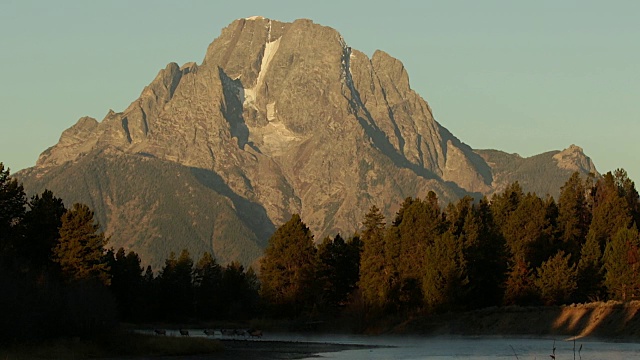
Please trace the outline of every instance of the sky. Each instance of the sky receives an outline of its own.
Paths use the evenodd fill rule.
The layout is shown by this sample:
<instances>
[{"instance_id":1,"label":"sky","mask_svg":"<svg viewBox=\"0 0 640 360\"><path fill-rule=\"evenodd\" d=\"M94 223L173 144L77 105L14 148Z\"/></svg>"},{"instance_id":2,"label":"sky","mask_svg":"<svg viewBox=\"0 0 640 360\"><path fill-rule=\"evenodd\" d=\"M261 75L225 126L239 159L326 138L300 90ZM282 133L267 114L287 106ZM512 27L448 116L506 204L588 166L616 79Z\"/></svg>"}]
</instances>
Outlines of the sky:
<instances>
[{"instance_id":1,"label":"sky","mask_svg":"<svg viewBox=\"0 0 640 360\"><path fill-rule=\"evenodd\" d=\"M0 13L0 161L13 172L34 165L40 153L56 144L62 132L84 115L102 120L109 110L123 111L168 63L202 62L208 46L232 20L257 15L283 21L307 18L340 31L348 45L371 56L377 48L404 62L412 88L429 103L437 121L474 149L498 149L526 157L552 150L561 150L575 144L583 148L601 173L624 167L632 180L640 181L640 11L640 1L573 1L561 0L513 1L509 0L389 1L312 0L285 1L275 0L213 1L119 0L101 1L69 0L1 0Z\"/></svg>"}]
</instances>

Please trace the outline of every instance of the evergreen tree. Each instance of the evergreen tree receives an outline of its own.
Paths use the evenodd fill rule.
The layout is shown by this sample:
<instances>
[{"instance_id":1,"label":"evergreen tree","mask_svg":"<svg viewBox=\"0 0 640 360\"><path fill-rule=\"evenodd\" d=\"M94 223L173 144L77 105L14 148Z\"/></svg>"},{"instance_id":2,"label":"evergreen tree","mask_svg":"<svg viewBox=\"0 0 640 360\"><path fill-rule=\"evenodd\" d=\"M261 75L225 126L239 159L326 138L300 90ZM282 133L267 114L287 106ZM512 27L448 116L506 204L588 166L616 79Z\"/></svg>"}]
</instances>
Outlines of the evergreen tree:
<instances>
[{"instance_id":1,"label":"evergreen tree","mask_svg":"<svg viewBox=\"0 0 640 360\"><path fill-rule=\"evenodd\" d=\"M610 298L618 300L627 301L635 298L639 295L640 289L640 237L635 226L630 229L622 228L618 231L611 241L607 246L604 257L604 266L606 270L605 280L605 284L608 290Z\"/></svg>"},{"instance_id":2,"label":"evergreen tree","mask_svg":"<svg viewBox=\"0 0 640 360\"><path fill-rule=\"evenodd\" d=\"M468 281L466 269L466 263L462 249L462 244L450 232L446 232L438 237L434 243L427 247L426 253L425 266L423 270L422 285L422 292L424 296L424 303L429 309L436 310L445 308L458 306L463 298Z\"/></svg>"},{"instance_id":3,"label":"evergreen tree","mask_svg":"<svg viewBox=\"0 0 640 360\"><path fill-rule=\"evenodd\" d=\"M221 294L222 268L208 252L205 252L197 263L195 270L195 276L194 280L196 312L199 318L206 319L212 319L217 316L220 317L221 307Z\"/></svg>"},{"instance_id":4,"label":"evergreen tree","mask_svg":"<svg viewBox=\"0 0 640 360\"><path fill-rule=\"evenodd\" d=\"M375 308L382 309L385 305L387 300L388 286L388 279L390 275L390 269L386 269L385 248L385 238L384 240L385 226L384 217L376 206L372 206L366 215L363 225L362 239L363 249L360 262L360 277L358 285L363 300L367 306L371 306Z\"/></svg>"},{"instance_id":5,"label":"evergreen tree","mask_svg":"<svg viewBox=\"0 0 640 360\"><path fill-rule=\"evenodd\" d=\"M472 207L470 211L465 211L466 215L462 227L459 231L459 240L463 245L463 251L467 264L469 283L465 304L472 308L477 308L500 305L503 297L503 286L505 279L507 258L505 241L494 225L490 206L486 199L482 199L477 205Z\"/></svg>"},{"instance_id":6,"label":"evergreen tree","mask_svg":"<svg viewBox=\"0 0 640 360\"><path fill-rule=\"evenodd\" d=\"M586 242L586 238L591 220L591 212L588 203L586 186L578 172L574 172L573 174L561 189L558 205L558 229L560 239L564 245L563 248L571 255L574 262L578 261L582 245Z\"/></svg>"},{"instance_id":7,"label":"evergreen tree","mask_svg":"<svg viewBox=\"0 0 640 360\"><path fill-rule=\"evenodd\" d=\"M323 300L324 306L331 312L337 311L345 305L349 297L356 287L359 276L360 248L359 239L356 237L347 242L338 234L332 239L326 238L318 248L319 268L317 277L321 283L322 290L320 295Z\"/></svg>"},{"instance_id":8,"label":"evergreen tree","mask_svg":"<svg viewBox=\"0 0 640 360\"><path fill-rule=\"evenodd\" d=\"M552 251L553 245L552 229L548 215L547 206L544 201L534 194L529 193L521 199L514 211L510 213L504 222L502 228L502 232L511 253L512 259L522 259L524 263L528 263L534 268L540 265L549 255Z\"/></svg>"},{"instance_id":9,"label":"evergreen tree","mask_svg":"<svg viewBox=\"0 0 640 360\"><path fill-rule=\"evenodd\" d=\"M511 264L507 279L505 286L504 301L505 305L529 305L538 304L539 298L535 286L535 277L531 268L530 264L526 263L523 258L516 258Z\"/></svg>"},{"instance_id":10,"label":"evergreen tree","mask_svg":"<svg viewBox=\"0 0 640 360\"><path fill-rule=\"evenodd\" d=\"M98 224L94 222L94 213L84 204L75 203L72 208L63 215L61 224L59 241L54 250L54 259L60 266L63 276L68 280L95 280L108 285L110 281L109 266L104 256L107 241Z\"/></svg>"},{"instance_id":11,"label":"evergreen tree","mask_svg":"<svg viewBox=\"0 0 640 360\"><path fill-rule=\"evenodd\" d=\"M443 234L446 229L447 225L445 221L445 216L440 207L435 193L431 190L424 201L417 199L411 202L408 207L404 210L402 220L397 226L399 233L399 242L396 246L397 252L390 261L394 262L394 265L402 279L419 279L424 265L425 252L427 247L434 243L436 238ZM388 241L387 247L391 246Z\"/></svg>"},{"instance_id":12,"label":"evergreen tree","mask_svg":"<svg viewBox=\"0 0 640 360\"><path fill-rule=\"evenodd\" d=\"M10 177L10 170L4 168L4 164L0 162L0 265L5 264L12 267L17 266L15 263L16 248L16 244L19 240L18 226L24 217L26 202L26 196L22 185L18 183L16 179Z\"/></svg>"},{"instance_id":13,"label":"evergreen tree","mask_svg":"<svg viewBox=\"0 0 640 360\"><path fill-rule=\"evenodd\" d=\"M623 169L618 169L614 171L614 178L618 191L619 196L625 199L634 224L640 224L640 197L638 191L636 190L634 182L628 178L627 172Z\"/></svg>"},{"instance_id":14,"label":"evergreen tree","mask_svg":"<svg viewBox=\"0 0 640 360\"><path fill-rule=\"evenodd\" d=\"M588 232L586 243L582 246L580 259L578 265L578 288L576 292L576 299L581 302L602 300L604 296L604 282L603 261L602 251L599 242L592 232Z\"/></svg>"},{"instance_id":15,"label":"evergreen tree","mask_svg":"<svg viewBox=\"0 0 640 360\"><path fill-rule=\"evenodd\" d=\"M143 282L141 262L140 258L137 253L131 251L125 255L125 250L121 246L115 254L110 249L107 253L107 259L109 260L111 277L111 283L110 287L116 299L118 310L122 318L126 320L137 320L137 316L143 306L142 299L142 286Z\"/></svg>"},{"instance_id":16,"label":"evergreen tree","mask_svg":"<svg viewBox=\"0 0 640 360\"><path fill-rule=\"evenodd\" d=\"M511 215L518 207L524 195L522 188L517 181L507 187L503 193L499 194L494 194L491 200L491 206L492 216L497 227L502 231Z\"/></svg>"},{"instance_id":17,"label":"evergreen tree","mask_svg":"<svg viewBox=\"0 0 640 360\"><path fill-rule=\"evenodd\" d=\"M184 248L177 260L174 252L171 252L169 258L165 260L165 264L160 273L158 281L162 313L171 320L178 321L187 319L192 313L193 303L193 262L188 251Z\"/></svg>"},{"instance_id":18,"label":"evergreen tree","mask_svg":"<svg viewBox=\"0 0 640 360\"><path fill-rule=\"evenodd\" d=\"M592 220L590 224L588 235L596 240L602 252L603 252L611 237L617 233L620 228L629 228L633 222L632 212L627 199L621 195L621 191L613 174L608 171L596 184L592 190L591 195L593 200Z\"/></svg>"},{"instance_id":19,"label":"evergreen tree","mask_svg":"<svg viewBox=\"0 0 640 360\"><path fill-rule=\"evenodd\" d=\"M37 195L33 196L28 204L29 210L24 216L23 225L25 235L19 246L21 258L28 259L31 266L36 269L45 270L51 269L54 264L52 260L53 252L59 240L62 223L62 217L66 211L62 199L54 197L51 191L45 190L41 196Z\"/></svg>"},{"instance_id":20,"label":"evergreen tree","mask_svg":"<svg viewBox=\"0 0 640 360\"><path fill-rule=\"evenodd\" d=\"M542 300L546 305L552 305L565 304L570 302L573 294L577 287L577 268L576 264L570 264L570 255L566 255L562 250L555 255L551 257L540 266L537 271L537 276L535 283Z\"/></svg>"},{"instance_id":21,"label":"evergreen tree","mask_svg":"<svg viewBox=\"0 0 640 360\"><path fill-rule=\"evenodd\" d=\"M259 285L257 276L251 267L245 272L244 267L235 261L225 267L222 277L222 286L221 286L223 309L222 313L225 319L240 320L247 320L259 313Z\"/></svg>"},{"instance_id":22,"label":"evergreen tree","mask_svg":"<svg viewBox=\"0 0 640 360\"><path fill-rule=\"evenodd\" d=\"M261 263L261 270L260 275L262 296L273 306L273 310L277 313L298 314L302 311L310 309L314 303L316 294L315 271L317 267L316 249L313 242L313 238L307 226L302 221L299 215L294 214L289 221L276 230L270 239Z\"/></svg>"}]
</instances>

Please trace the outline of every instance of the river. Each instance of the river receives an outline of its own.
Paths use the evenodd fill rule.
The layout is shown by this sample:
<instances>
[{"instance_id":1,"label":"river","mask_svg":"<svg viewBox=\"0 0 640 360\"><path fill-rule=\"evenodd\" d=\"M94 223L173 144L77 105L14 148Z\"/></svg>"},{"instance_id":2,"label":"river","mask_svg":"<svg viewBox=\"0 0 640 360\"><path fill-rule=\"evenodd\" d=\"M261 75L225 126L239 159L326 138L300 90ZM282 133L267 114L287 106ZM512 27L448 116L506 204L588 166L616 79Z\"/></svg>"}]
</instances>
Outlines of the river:
<instances>
[{"instance_id":1,"label":"river","mask_svg":"<svg viewBox=\"0 0 640 360\"><path fill-rule=\"evenodd\" d=\"M227 339L236 339L251 342L277 342L335 344L367 345L359 349L315 354L305 359L312 360L322 359L351 360L447 360L452 359L481 360L485 359L498 360L525 360L551 359L550 355L555 354L555 360L617 360L640 359L640 343L618 342L610 342L591 339L579 339L575 341L557 338L492 337L488 336L478 337L463 336L429 337L407 336L317 335L303 335L287 333L265 333L263 337L258 339L223 335L217 330L215 335L208 338ZM205 336L201 330L190 330L190 336ZM169 330L166 335L179 336L178 330ZM148 330L141 333L152 333Z\"/></svg>"}]
</instances>

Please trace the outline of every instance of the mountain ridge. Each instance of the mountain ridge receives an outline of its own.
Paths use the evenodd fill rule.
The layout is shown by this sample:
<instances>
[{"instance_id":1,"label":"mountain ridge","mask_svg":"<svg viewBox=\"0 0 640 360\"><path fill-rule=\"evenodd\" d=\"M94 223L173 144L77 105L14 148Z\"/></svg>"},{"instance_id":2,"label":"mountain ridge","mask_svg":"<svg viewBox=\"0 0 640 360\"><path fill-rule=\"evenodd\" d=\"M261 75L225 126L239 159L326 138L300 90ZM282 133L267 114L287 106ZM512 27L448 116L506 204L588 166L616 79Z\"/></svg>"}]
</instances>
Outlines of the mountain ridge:
<instances>
[{"instance_id":1,"label":"mountain ridge","mask_svg":"<svg viewBox=\"0 0 640 360\"><path fill-rule=\"evenodd\" d=\"M168 64L123 112L110 111L101 122L85 116L62 134L59 142L42 153L34 167L18 174L28 190L35 193L62 180L57 178L79 177L97 187L86 171L90 159L102 159L111 178L133 171L155 174L155 170L140 170L138 166L167 162L176 174L193 173L193 178L180 191L187 192L205 178L210 195L199 194L198 204L203 198L222 196L236 215L217 213L219 217L237 219L238 233L248 234L251 251L241 255L229 250L237 240L232 234L203 231L192 236L194 242L203 244L226 243L213 251L219 259L241 258L244 264L250 264L274 227L285 222L293 213L299 213L319 240L325 236L356 231L368 207L377 205L389 219L405 197L423 197L433 190L444 203L469 194L476 196L489 195L504 185L502 179L519 178L510 167L495 163L508 156L472 149L436 121L427 102L410 87L409 76L401 61L379 50L370 57L348 46L337 30L302 19L287 23L259 17L234 20L209 46L202 63ZM113 214L115 206L91 187L84 189L85 194L75 193L60 183L54 191L65 200L85 199L102 214L101 221L117 247L128 242L118 234L128 221ZM568 178L572 164L584 173L595 168L583 151L571 148L572 152L551 160L542 168ZM131 232L129 237L142 236L148 244L146 252L152 251L154 242L165 245L173 240L163 239L156 224L152 236ZM168 169L160 179L152 179L160 193L146 195L162 198L162 188L173 188L175 180ZM191 216L188 204L180 204L176 218L186 223ZM137 197L129 195L120 200L131 207ZM150 182L141 176L132 176L129 181ZM212 207L202 203L198 211L205 212ZM161 255L149 256L155 264Z\"/></svg>"}]
</instances>

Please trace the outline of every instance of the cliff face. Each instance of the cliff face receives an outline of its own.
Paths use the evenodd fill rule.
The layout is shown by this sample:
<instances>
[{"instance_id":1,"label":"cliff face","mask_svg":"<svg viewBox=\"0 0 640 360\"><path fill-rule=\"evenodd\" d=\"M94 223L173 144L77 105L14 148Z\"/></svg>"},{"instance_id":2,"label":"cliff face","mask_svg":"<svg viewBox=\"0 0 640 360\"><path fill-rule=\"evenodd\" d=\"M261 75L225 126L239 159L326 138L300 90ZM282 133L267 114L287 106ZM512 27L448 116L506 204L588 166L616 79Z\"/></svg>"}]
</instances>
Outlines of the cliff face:
<instances>
[{"instance_id":1,"label":"cliff face","mask_svg":"<svg viewBox=\"0 0 640 360\"><path fill-rule=\"evenodd\" d=\"M341 232L349 234L357 227L370 206L375 204L391 216L400 201L409 196L423 197L433 189L444 203L467 194L488 194L496 189L495 167L435 121L427 102L411 89L407 72L400 61L381 51L376 51L371 58L348 46L336 30L305 20L284 23L259 17L235 20L210 44L202 64L167 65L126 110L118 113L111 111L101 122L85 117L63 133L58 144L42 153L35 167L20 174L28 189L36 191L67 176L91 176L78 171L80 165L97 157L106 159L107 164L120 164L119 158L127 158L126 164L111 176L124 176L139 185L151 180L133 173L138 163L169 163L177 170L162 174L156 181L157 193L144 196L162 196L169 184L176 185L178 169L188 168L200 174L195 180L214 179L206 188L233 205L242 199L245 208L230 207L230 211L238 214L243 231L253 234L253 243L260 248L273 228L298 212L318 238ZM116 230L124 227L129 213L121 209L115 217L113 203L95 196L89 201L104 214L101 220L117 246L126 242ZM85 196L60 184L56 193L68 202ZM234 243L229 234L217 233L218 241ZM206 230L200 237L206 244L214 234ZM173 216L186 221L192 217L188 212ZM132 205L130 198L121 198L123 209ZM218 257L227 258L222 247L215 252ZM150 244L161 240L147 236L145 241ZM208 204L198 211L206 211L216 205ZM142 236L133 230L131 237ZM255 214L251 209L263 209Z\"/></svg>"}]
</instances>

